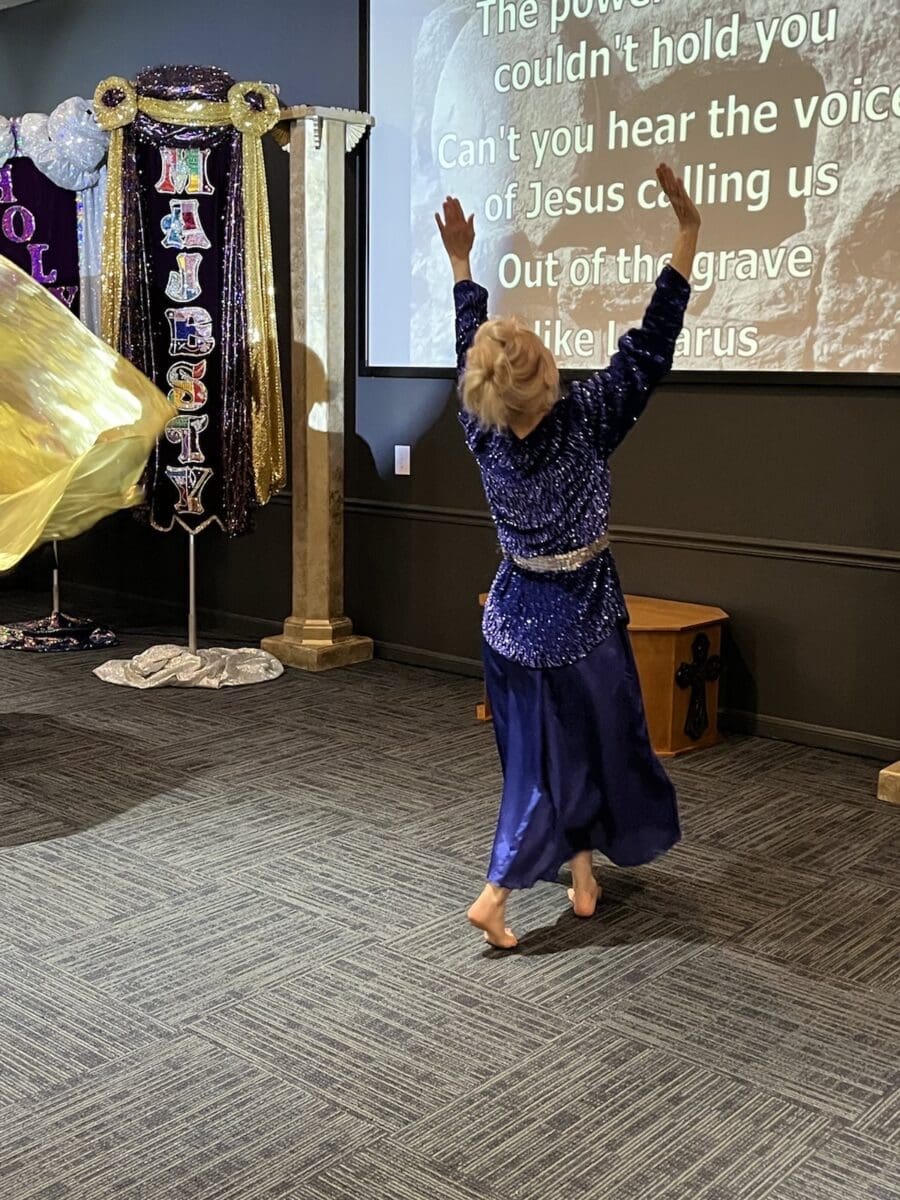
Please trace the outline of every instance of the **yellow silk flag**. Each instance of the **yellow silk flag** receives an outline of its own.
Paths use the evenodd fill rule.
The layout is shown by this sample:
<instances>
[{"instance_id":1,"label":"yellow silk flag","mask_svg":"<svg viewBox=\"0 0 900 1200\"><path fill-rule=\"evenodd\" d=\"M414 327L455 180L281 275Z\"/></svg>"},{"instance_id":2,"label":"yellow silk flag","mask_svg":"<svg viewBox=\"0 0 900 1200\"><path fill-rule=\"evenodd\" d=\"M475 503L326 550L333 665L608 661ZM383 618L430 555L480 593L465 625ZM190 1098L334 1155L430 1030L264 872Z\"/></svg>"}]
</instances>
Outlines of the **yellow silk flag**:
<instances>
[{"instance_id":1,"label":"yellow silk flag","mask_svg":"<svg viewBox=\"0 0 900 1200\"><path fill-rule=\"evenodd\" d=\"M92 333L51 294L12 263L0 257L0 571L7 571L41 542L70 538L87 530L103 517L141 502L140 480L149 456L167 421L176 415L176 409L145 375Z\"/></svg>"}]
</instances>

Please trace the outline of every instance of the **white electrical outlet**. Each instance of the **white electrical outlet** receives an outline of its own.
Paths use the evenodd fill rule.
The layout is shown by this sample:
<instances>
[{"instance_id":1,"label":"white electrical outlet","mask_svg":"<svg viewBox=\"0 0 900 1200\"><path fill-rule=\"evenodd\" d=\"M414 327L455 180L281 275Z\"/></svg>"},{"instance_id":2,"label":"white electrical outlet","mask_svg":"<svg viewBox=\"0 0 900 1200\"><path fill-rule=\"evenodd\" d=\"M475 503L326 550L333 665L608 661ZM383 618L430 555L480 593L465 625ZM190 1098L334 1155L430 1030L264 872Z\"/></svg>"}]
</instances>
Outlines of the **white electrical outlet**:
<instances>
[{"instance_id":1,"label":"white electrical outlet","mask_svg":"<svg viewBox=\"0 0 900 1200\"><path fill-rule=\"evenodd\" d=\"M400 476L409 476L411 473L411 461L410 446L395 445L395 475Z\"/></svg>"}]
</instances>

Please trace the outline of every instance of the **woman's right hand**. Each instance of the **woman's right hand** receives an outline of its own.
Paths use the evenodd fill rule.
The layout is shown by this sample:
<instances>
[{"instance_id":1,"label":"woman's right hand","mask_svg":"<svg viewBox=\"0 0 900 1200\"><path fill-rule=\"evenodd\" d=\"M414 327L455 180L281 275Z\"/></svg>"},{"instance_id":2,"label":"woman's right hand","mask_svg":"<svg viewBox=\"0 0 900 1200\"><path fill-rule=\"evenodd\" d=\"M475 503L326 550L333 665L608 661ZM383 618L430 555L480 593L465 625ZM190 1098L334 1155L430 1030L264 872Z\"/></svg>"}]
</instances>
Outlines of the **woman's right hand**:
<instances>
[{"instance_id":1,"label":"woman's right hand","mask_svg":"<svg viewBox=\"0 0 900 1200\"><path fill-rule=\"evenodd\" d=\"M671 168L665 163L660 163L656 169L656 175L660 185L668 198L678 221L679 226L670 260L671 266L689 282L696 250L701 222L700 213L685 189L683 180L675 175Z\"/></svg>"},{"instance_id":2,"label":"woman's right hand","mask_svg":"<svg viewBox=\"0 0 900 1200\"><path fill-rule=\"evenodd\" d=\"M458 199L448 196L443 205L443 221L440 214L435 213L435 219L457 281L471 278L469 260L475 237L474 222L474 214L466 218L462 207Z\"/></svg>"}]
</instances>

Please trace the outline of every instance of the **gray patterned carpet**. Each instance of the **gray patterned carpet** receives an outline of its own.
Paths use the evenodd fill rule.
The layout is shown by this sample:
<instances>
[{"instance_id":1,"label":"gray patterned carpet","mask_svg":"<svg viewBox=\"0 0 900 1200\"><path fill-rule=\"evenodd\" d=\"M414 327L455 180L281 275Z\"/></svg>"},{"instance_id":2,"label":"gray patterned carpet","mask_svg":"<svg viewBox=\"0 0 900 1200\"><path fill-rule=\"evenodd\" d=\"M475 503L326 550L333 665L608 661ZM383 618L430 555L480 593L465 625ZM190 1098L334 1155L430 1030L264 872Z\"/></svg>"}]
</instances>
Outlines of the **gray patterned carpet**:
<instances>
[{"instance_id":1,"label":"gray patterned carpet","mask_svg":"<svg viewBox=\"0 0 900 1200\"><path fill-rule=\"evenodd\" d=\"M505 958L485 951L460 914L479 886L493 823L498 780L491 730L474 724L475 682L378 663L316 678L292 672L275 684L226 694L133 693L96 682L88 668L109 655L41 657L5 653L0 659L0 1197L6 1200L869 1200L900 1195L900 847L900 814L873 799L878 762L741 737L671 768L680 790L686 839L667 859L640 871L601 870L608 895L596 920L576 922L560 887L542 886L514 906L522 952Z\"/></svg>"}]
</instances>

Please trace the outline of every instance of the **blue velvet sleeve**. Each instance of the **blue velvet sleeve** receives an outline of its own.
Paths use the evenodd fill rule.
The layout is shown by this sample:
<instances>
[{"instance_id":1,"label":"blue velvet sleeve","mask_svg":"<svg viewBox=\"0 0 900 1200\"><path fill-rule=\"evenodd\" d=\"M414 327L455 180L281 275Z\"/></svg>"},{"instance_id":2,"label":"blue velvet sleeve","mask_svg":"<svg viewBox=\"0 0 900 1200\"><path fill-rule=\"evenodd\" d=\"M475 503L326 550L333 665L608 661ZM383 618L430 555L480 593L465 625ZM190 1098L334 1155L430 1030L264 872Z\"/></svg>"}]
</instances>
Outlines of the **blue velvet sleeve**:
<instances>
[{"instance_id":1,"label":"blue velvet sleeve","mask_svg":"<svg viewBox=\"0 0 900 1200\"><path fill-rule=\"evenodd\" d=\"M464 371L466 355L471 345L477 330L488 318L488 291L482 286L468 280L457 283L454 288L454 296L456 315L456 339L457 373L459 379Z\"/></svg>"},{"instance_id":2,"label":"blue velvet sleeve","mask_svg":"<svg viewBox=\"0 0 900 1200\"><path fill-rule=\"evenodd\" d=\"M675 269L667 264L657 277L655 290L639 328L631 328L618 340L618 349L607 367L576 386L594 422L597 449L606 456L611 454L641 415L654 388L672 368L675 344L683 325L684 314L691 291L689 282Z\"/></svg>"}]
</instances>

